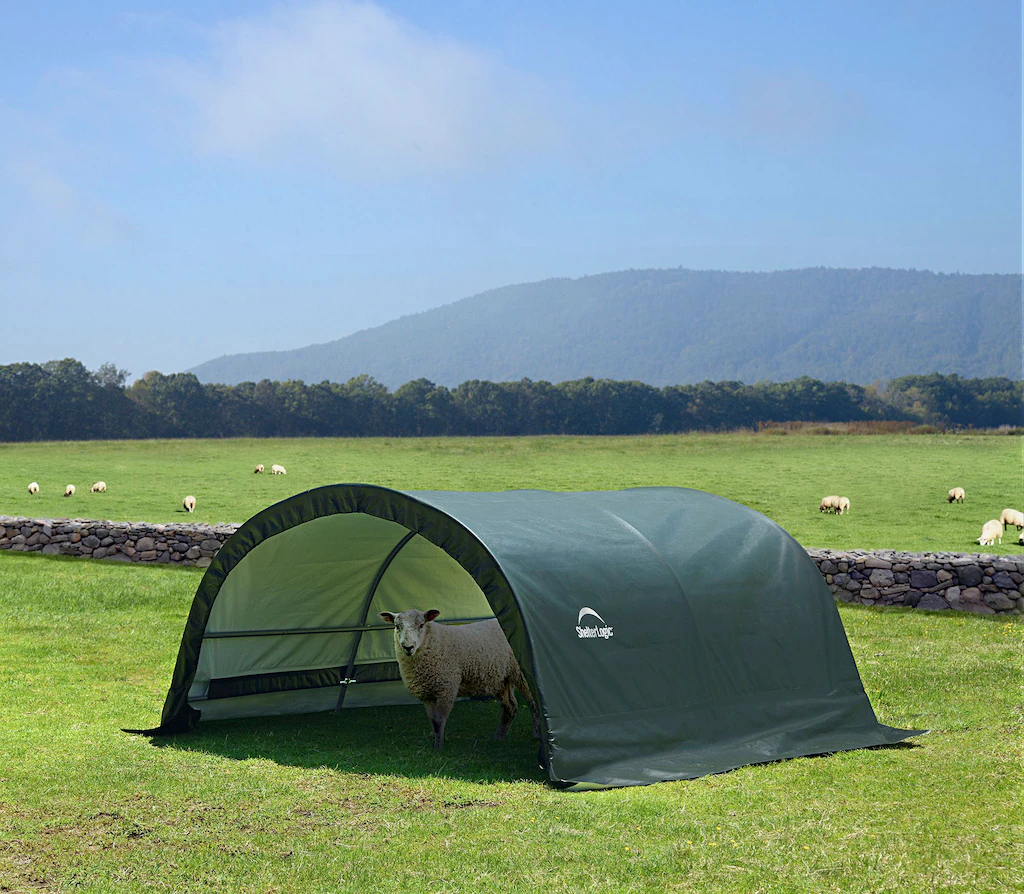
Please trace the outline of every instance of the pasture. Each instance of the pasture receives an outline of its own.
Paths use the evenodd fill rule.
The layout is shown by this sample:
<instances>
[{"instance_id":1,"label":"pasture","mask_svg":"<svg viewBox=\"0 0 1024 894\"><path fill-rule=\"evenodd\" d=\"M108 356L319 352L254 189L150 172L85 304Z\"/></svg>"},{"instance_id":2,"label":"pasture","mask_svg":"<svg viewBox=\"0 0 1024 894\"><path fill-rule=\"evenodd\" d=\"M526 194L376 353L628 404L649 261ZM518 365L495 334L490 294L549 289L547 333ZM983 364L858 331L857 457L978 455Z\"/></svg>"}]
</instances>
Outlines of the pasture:
<instances>
[{"instance_id":1,"label":"pasture","mask_svg":"<svg viewBox=\"0 0 1024 894\"><path fill-rule=\"evenodd\" d=\"M343 482L374 483L405 490L608 489L655 485L687 486L715 493L767 514L808 547L905 549L1018 554L1023 550L1010 530L1001 545L981 550L976 541L983 523L1008 507L1024 509L1024 440L1020 436L967 434L830 436L801 433L731 433L666 436L401 439L267 439L29 443L0 445L0 514L165 522L189 520L180 503L187 493L198 497L194 521L240 522L283 497L323 484ZM839 518L818 513L820 497L835 493L851 498L851 514ZM946 504L945 495L953 485L966 488L966 504ZM106 494L89 494L91 483L103 479L109 486ZM67 500L61 495L66 484L75 483L79 493ZM38 481L42 492L32 498L26 491L29 481ZM286 466L287 476L271 476L272 462ZM265 475L252 474L257 463L267 466Z\"/></svg>"},{"instance_id":2,"label":"pasture","mask_svg":"<svg viewBox=\"0 0 1024 894\"><path fill-rule=\"evenodd\" d=\"M560 793L544 784L525 713L516 720L508 743L493 742L494 703L459 703L449 723L446 750L436 755L420 706L216 723L190 735L155 741L122 733L119 728L156 723L187 611L200 575L192 570L5 554L0 558L0 891L443 891L576 892L580 891L879 892L1004 892L1021 887L1022 625L980 616L839 607L868 693L882 722L933 730L911 744L761 765L691 781L581 794Z\"/></svg>"},{"instance_id":3,"label":"pasture","mask_svg":"<svg viewBox=\"0 0 1024 894\"><path fill-rule=\"evenodd\" d=\"M214 723L190 735L151 741L119 730L156 725L199 571L1 553L0 578L0 891L477 891L908 892L999 892L1024 889L1021 813L1024 627L1020 620L843 605L839 609L868 694L882 723L933 731L910 744L760 765L697 780L592 793L564 794L545 785L525 711L515 720L508 743L493 742L494 703L459 703L448 724L446 749L437 755L419 705ZM0 445L0 513L182 522L181 496L197 494L196 521L240 521L291 493L333 481L366 481L404 489L601 489L671 483L715 492L767 513L808 546L976 551L981 522L1022 501L1021 438L977 435L846 436L728 434L666 437L376 440L155 441ZM828 492L850 496L853 512L845 517L820 516L817 501ZM257 462L284 464L288 476L252 475ZM956 483L968 491L964 507L945 503L945 492ZM1009 533L998 553L1020 553ZM110 485L107 494L87 493L99 478ZM31 479L43 486L35 499L24 490ZM79 486L75 498L60 497L66 483Z\"/></svg>"}]
</instances>

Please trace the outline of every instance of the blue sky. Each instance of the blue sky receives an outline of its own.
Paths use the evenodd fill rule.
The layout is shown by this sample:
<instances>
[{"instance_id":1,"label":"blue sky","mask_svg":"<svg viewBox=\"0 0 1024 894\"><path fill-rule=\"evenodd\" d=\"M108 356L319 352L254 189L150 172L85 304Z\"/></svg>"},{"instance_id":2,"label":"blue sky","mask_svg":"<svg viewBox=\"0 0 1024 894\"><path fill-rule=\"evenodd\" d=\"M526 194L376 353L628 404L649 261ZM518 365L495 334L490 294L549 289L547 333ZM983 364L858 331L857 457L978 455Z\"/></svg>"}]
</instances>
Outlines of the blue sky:
<instances>
[{"instance_id":1,"label":"blue sky","mask_svg":"<svg viewBox=\"0 0 1024 894\"><path fill-rule=\"evenodd\" d=\"M75 356L92 368L109 360L139 376L150 368L173 372L225 353L291 348L321 342L509 283L644 267L746 270L880 266L968 272L1021 272L1021 25L1019 4L1007 2L717 3L486 3L466 2L130 4L116 2L7 4L0 34L0 364Z\"/></svg>"}]
</instances>

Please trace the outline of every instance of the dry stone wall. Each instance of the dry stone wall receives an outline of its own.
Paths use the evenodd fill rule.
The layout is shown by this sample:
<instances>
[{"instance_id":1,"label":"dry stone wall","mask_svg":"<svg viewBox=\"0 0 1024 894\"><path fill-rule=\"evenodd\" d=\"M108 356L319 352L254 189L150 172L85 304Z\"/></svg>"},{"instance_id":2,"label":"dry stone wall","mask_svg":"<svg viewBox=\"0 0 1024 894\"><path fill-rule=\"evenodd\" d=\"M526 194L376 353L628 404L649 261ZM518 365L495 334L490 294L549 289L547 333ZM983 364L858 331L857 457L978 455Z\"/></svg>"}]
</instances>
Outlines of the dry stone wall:
<instances>
[{"instance_id":1,"label":"dry stone wall","mask_svg":"<svg viewBox=\"0 0 1024 894\"><path fill-rule=\"evenodd\" d=\"M911 553L891 551L846 551L807 549L837 600L872 605L895 605L932 610L956 610L988 614L1024 612L1024 556L944 553ZM0 550L36 552L46 555L66 555L129 562L148 562L205 567L239 525L159 524L68 519L36 519L0 516Z\"/></svg>"},{"instance_id":2,"label":"dry stone wall","mask_svg":"<svg viewBox=\"0 0 1024 894\"><path fill-rule=\"evenodd\" d=\"M234 533L239 525L221 524L213 526L198 524L154 524L142 522L118 522L75 519L35 519L0 516L0 550L37 551L44 555L65 555L106 559L125 562L148 562L206 567L226 540Z\"/></svg>"}]
</instances>

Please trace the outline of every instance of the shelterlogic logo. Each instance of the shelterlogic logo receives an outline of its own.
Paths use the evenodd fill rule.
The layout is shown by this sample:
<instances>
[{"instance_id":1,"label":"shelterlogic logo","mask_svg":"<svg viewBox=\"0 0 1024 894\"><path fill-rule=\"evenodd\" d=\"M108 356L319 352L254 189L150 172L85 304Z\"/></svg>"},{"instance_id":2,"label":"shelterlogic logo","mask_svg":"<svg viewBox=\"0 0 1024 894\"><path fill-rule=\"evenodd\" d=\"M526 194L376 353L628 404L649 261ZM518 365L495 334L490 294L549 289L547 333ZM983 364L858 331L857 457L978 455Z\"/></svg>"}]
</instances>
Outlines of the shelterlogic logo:
<instances>
[{"instance_id":1,"label":"shelterlogic logo","mask_svg":"<svg viewBox=\"0 0 1024 894\"><path fill-rule=\"evenodd\" d=\"M608 625L600 615L590 607L582 607L579 612L576 630L578 638L595 638L608 639L613 636L613 627ZM598 620L602 626L582 626L583 617L588 615L592 616Z\"/></svg>"}]
</instances>

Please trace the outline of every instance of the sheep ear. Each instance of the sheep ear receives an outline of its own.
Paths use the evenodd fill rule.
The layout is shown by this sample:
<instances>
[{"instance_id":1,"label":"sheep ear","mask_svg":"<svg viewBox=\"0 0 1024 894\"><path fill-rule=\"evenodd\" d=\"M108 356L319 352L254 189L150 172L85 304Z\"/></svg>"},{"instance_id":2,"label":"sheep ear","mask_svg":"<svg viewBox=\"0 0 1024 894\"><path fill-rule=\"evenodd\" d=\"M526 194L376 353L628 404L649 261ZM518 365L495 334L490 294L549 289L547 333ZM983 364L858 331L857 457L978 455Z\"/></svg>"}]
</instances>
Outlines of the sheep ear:
<instances>
[{"instance_id":1,"label":"sheep ear","mask_svg":"<svg viewBox=\"0 0 1024 894\"><path fill-rule=\"evenodd\" d=\"M394 624L395 620L395 616L389 612L380 612L379 615L383 620L390 624Z\"/></svg>"},{"instance_id":2,"label":"sheep ear","mask_svg":"<svg viewBox=\"0 0 1024 894\"><path fill-rule=\"evenodd\" d=\"M431 609L424 613L424 621L432 621L439 616L440 610L435 609Z\"/></svg>"}]
</instances>

